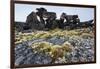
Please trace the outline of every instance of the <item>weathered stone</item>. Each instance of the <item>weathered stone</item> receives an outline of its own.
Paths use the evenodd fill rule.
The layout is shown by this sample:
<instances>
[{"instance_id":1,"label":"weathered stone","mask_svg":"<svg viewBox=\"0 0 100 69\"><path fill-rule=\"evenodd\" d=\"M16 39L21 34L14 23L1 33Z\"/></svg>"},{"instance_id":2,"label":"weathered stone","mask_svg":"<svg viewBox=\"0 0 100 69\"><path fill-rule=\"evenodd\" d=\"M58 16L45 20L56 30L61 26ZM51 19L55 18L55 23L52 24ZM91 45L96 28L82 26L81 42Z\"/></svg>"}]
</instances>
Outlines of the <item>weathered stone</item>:
<instances>
[{"instance_id":1,"label":"weathered stone","mask_svg":"<svg viewBox=\"0 0 100 69\"><path fill-rule=\"evenodd\" d=\"M19 65L23 63L23 60L26 58L23 56L21 56L15 60L15 65Z\"/></svg>"},{"instance_id":2,"label":"weathered stone","mask_svg":"<svg viewBox=\"0 0 100 69\"><path fill-rule=\"evenodd\" d=\"M53 37L47 40L47 41L51 43L60 45L64 43L65 41L63 38Z\"/></svg>"}]
</instances>

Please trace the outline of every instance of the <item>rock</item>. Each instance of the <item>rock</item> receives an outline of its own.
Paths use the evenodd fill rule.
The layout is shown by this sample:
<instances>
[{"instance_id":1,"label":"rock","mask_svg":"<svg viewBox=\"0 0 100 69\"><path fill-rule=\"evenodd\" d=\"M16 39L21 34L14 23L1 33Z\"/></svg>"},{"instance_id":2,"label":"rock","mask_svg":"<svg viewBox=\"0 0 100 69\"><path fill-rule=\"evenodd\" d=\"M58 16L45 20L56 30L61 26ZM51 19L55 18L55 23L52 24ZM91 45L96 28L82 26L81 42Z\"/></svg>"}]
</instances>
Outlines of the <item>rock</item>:
<instances>
[{"instance_id":1,"label":"rock","mask_svg":"<svg viewBox=\"0 0 100 69\"><path fill-rule=\"evenodd\" d=\"M24 56L20 56L19 58L15 60L15 65L21 65L24 61L25 57Z\"/></svg>"},{"instance_id":2,"label":"rock","mask_svg":"<svg viewBox=\"0 0 100 69\"><path fill-rule=\"evenodd\" d=\"M95 40L91 39L87 39L77 38L71 38L70 37L69 42L73 45L74 49L68 56L66 55L67 56L66 59L66 60L70 59L71 60L67 62L84 62L88 61L89 62L94 60L94 42L93 41ZM71 57L68 57L69 56Z\"/></svg>"},{"instance_id":3,"label":"rock","mask_svg":"<svg viewBox=\"0 0 100 69\"><path fill-rule=\"evenodd\" d=\"M33 55L29 54L31 55L27 56L27 58L24 62L24 64L49 64L51 61L52 60L50 56L44 54L38 53L37 53Z\"/></svg>"},{"instance_id":4,"label":"rock","mask_svg":"<svg viewBox=\"0 0 100 69\"><path fill-rule=\"evenodd\" d=\"M28 44L30 47L32 43L41 42L41 41L45 41L45 39L34 39L29 41L28 40Z\"/></svg>"},{"instance_id":5,"label":"rock","mask_svg":"<svg viewBox=\"0 0 100 69\"><path fill-rule=\"evenodd\" d=\"M52 60L50 56L48 55L39 53L39 54L36 55L34 59L34 64L50 64Z\"/></svg>"},{"instance_id":6,"label":"rock","mask_svg":"<svg viewBox=\"0 0 100 69\"><path fill-rule=\"evenodd\" d=\"M49 64L52 60L50 56L49 55L37 52L37 53L34 52L31 47L27 46L28 45L27 42L23 42L23 43L16 45L15 50L15 65L19 65L28 64ZM37 41L38 41L38 40L37 39ZM26 44L26 45L25 46L25 44Z\"/></svg>"},{"instance_id":7,"label":"rock","mask_svg":"<svg viewBox=\"0 0 100 69\"><path fill-rule=\"evenodd\" d=\"M43 30L45 28L45 24L43 22L39 21L38 16L36 12L31 12L27 17L26 22L29 27L33 30ZM44 20L42 19L40 18L40 20Z\"/></svg>"},{"instance_id":8,"label":"rock","mask_svg":"<svg viewBox=\"0 0 100 69\"><path fill-rule=\"evenodd\" d=\"M55 45L60 45L64 43L66 41L62 38L57 37L53 37L47 40L47 41L54 44Z\"/></svg>"},{"instance_id":9,"label":"rock","mask_svg":"<svg viewBox=\"0 0 100 69\"><path fill-rule=\"evenodd\" d=\"M54 63L66 63L66 60L64 58L60 59L62 58L58 58Z\"/></svg>"}]
</instances>

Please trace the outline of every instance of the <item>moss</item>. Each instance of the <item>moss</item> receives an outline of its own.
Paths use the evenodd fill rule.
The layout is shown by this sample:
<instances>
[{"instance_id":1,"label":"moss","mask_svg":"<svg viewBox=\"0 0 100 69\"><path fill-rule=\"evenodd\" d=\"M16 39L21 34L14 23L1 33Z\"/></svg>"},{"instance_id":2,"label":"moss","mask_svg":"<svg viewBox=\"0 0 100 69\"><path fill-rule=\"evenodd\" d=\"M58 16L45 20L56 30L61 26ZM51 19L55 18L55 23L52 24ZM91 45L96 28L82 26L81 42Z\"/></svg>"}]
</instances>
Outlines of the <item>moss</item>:
<instances>
[{"instance_id":1,"label":"moss","mask_svg":"<svg viewBox=\"0 0 100 69\"><path fill-rule=\"evenodd\" d=\"M20 41L20 38L15 38L15 42L18 41Z\"/></svg>"},{"instance_id":2,"label":"moss","mask_svg":"<svg viewBox=\"0 0 100 69\"><path fill-rule=\"evenodd\" d=\"M77 36L81 35L81 33L79 32L77 32L74 30L70 31L69 30L66 34L70 36L76 35Z\"/></svg>"},{"instance_id":3,"label":"moss","mask_svg":"<svg viewBox=\"0 0 100 69\"><path fill-rule=\"evenodd\" d=\"M49 36L49 33L45 32L39 32L35 33L34 37L37 38L44 38Z\"/></svg>"},{"instance_id":4,"label":"moss","mask_svg":"<svg viewBox=\"0 0 100 69\"><path fill-rule=\"evenodd\" d=\"M95 37L92 35L94 34L84 33L81 35L81 37L86 39Z\"/></svg>"},{"instance_id":5,"label":"moss","mask_svg":"<svg viewBox=\"0 0 100 69\"><path fill-rule=\"evenodd\" d=\"M70 43L66 41L66 43L65 41L62 45L62 49L68 52L71 52L73 47Z\"/></svg>"},{"instance_id":6,"label":"moss","mask_svg":"<svg viewBox=\"0 0 100 69\"><path fill-rule=\"evenodd\" d=\"M46 33L44 34L39 38L48 38L52 37L50 33Z\"/></svg>"},{"instance_id":7,"label":"moss","mask_svg":"<svg viewBox=\"0 0 100 69\"><path fill-rule=\"evenodd\" d=\"M17 34L15 34L15 38L17 42L19 40L19 41L22 40L22 41L32 40L34 38L36 39L36 38L47 38L47 39L53 37L57 36L57 37L68 37L68 36L71 36L72 37L72 36L81 36L82 35L82 37L84 36L82 35L84 31L84 28L83 31L79 31L79 29L71 30L68 31L68 30L62 30L57 28L53 30L50 30L50 31L37 31L37 32L32 32L32 33L21 33L21 32L17 33ZM86 30L86 29L85 30ZM20 39L19 39L20 38Z\"/></svg>"},{"instance_id":8,"label":"moss","mask_svg":"<svg viewBox=\"0 0 100 69\"><path fill-rule=\"evenodd\" d=\"M63 56L63 51L62 47L58 45L53 45L55 46L51 47L51 50L50 55L54 58L64 57Z\"/></svg>"},{"instance_id":9,"label":"moss","mask_svg":"<svg viewBox=\"0 0 100 69\"><path fill-rule=\"evenodd\" d=\"M18 40L20 41L16 41L15 44L23 43L22 42L22 40Z\"/></svg>"},{"instance_id":10,"label":"moss","mask_svg":"<svg viewBox=\"0 0 100 69\"><path fill-rule=\"evenodd\" d=\"M36 52L40 52L45 54L49 54L52 58L52 62L50 63L54 63L58 58L62 58L62 60L65 55L65 53L70 52L71 52L71 48L70 46L69 48L70 44L65 43L67 44L64 43L64 44L60 46L61 45L54 45L51 43L43 41L44 42L35 43L31 45L33 46L31 46L33 50L33 53L35 51Z\"/></svg>"},{"instance_id":11,"label":"moss","mask_svg":"<svg viewBox=\"0 0 100 69\"><path fill-rule=\"evenodd\" d=\"M52 47L51 48L50 54L52 58L52 63L53 63L59 58L63 59L64 57L65 59L65 53L70 52L71 52L71 47L70 49L67 44L66 46L61 45L63 46L55 45Z\"/></svg>"},{"instance_id":12,"label":"moss","mask_svg":"<svg viewBox=\"0 0 100 69\"><path fill-rule=\"evenodd\" d=\"M53 30L48 31L51 33L54 33L59 31L63 31L61 29L57 28Z\"/></svg>"},{"instance_id":13,"label":"moss","mask_svg":"<svg viewBox=\"0 0 100 69\"><path fill-rule=\"evenodd\" d=\"M52 44L48 42L46 42L42 41L44 42L40 42L32 44L32 46L31 46L33 49L33 51L42 52L44 52L44 54L48 53L51 49L51 46Z\"/></svg>"}]
</instances>

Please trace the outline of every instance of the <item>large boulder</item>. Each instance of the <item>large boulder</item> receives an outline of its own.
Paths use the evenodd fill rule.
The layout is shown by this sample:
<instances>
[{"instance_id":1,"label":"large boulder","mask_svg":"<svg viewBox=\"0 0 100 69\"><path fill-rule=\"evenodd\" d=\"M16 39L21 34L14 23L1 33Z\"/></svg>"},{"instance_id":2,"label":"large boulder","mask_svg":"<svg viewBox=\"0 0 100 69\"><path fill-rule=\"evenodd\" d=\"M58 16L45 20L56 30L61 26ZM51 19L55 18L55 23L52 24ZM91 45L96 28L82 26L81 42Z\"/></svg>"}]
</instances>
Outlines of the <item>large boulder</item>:
<instances>
[{"instance_id":1,"label":"large boulder","mask_svg":"<svg viewBox=\"0 0 100 69\"><path fill-rule=\"evenodd\" d=\"M59 28L63 29L67 27L65 26L69 26L71 30L72 29L75 28L78 22L79 24L80 22L80 18L79 20L78 15L67 15L66 13L62 13L60 17Z\"/></svg>"},{"instance_id":2,"label":"large boulder","mask_svg":"<svg viewBox=\"0 0 100 69\"><path fill-rule=\"evenodd\" d=\"M43 23L39 22L38 17L37 19L37 14L35 12L31 12L27 17L26 23L30 26L32 30L40 30L44 28L45 26Z\"/></svg>"},{"instance_id":3,"label":"large boulder","mask_svg":"<svg viewBox=\"0 0 100 69\"><path fill-rule=\"evenodd\" d=\"M44 8L38 8L35 10L39 10L35 13L40 17L40 23L45 24L45 28L52 29L54 27L54 23L56 18L56 13L54 12L49 12ZM47 20L44 20L45 19Z\"/></svg>"}]
</instances>

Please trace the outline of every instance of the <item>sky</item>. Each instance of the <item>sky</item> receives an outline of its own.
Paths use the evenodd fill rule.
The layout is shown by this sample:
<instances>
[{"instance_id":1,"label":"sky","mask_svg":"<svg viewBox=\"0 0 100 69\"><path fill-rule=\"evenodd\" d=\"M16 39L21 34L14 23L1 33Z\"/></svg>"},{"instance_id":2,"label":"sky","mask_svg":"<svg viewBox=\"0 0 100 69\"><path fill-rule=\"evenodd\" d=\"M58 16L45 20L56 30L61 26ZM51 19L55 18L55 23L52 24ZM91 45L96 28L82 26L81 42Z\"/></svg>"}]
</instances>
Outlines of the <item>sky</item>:
<instances>
[{"instance_id":1,"label":"sky","mask_svg":"<svg viewBox=\"0 0 100 69\"><path fill-rule=\"evenodd\" d=\"M15 21L24 22L26 21L26 17L33 11L36 12L36 8L38 8L43 7L47 9L47 11L52 12L56 12L57 16L57 19L59 19L61 14L64 12L68 15L78 15L80 19L81 23L83 21L87 21L93 19L94 19L94 8L87 8L77 7L73 7L61 6L57 6L43 5L34 5L30 4L32 5L26 4L15 4L15 10L14 8L15 12Z\"/></svg>"}]
</instances>

